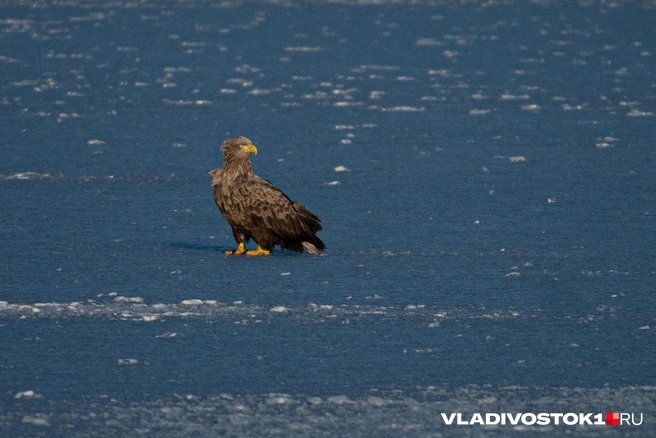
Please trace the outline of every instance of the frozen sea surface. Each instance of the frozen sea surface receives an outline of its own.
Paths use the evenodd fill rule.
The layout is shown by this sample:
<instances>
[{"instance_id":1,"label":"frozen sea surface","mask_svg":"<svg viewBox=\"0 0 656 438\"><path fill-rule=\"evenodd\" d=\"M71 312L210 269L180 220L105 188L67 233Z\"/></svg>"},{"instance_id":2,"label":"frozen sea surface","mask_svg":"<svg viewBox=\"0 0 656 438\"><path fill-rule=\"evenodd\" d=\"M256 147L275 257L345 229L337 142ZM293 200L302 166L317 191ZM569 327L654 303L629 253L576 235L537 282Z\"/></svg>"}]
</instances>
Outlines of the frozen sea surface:
<instances>
[{"instance_id":1,"label":"frozen sea surface","mask_svg":"<svg viewBox=\"0 0 656 438\"><path fill-rule=\"evenodd\" d=\"M656 434L656 147L656 3L645 2L373 2L51 1L1 2L0 7L0 435L13 437L52 436L506 436L510 435L649 436ZM227 257L221 253L236 246L214 203L208 171L222 164L219 143L238 134L248 136L258 147L254 170L322 216L327 253L323 258L279 252L268 258ZM644 413L643 426L446 426L441 412L608 412Z\"/></svg>"}]
</instances>

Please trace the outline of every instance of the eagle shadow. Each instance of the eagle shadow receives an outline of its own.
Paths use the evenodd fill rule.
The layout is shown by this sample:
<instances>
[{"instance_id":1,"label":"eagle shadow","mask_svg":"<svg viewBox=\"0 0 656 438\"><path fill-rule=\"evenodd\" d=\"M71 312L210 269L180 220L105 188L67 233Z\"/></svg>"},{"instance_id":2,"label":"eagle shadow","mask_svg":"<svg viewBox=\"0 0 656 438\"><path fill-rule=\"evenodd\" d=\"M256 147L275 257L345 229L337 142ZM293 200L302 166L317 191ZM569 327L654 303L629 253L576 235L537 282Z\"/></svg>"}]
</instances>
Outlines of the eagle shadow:
<instances>
[{"instance_id":1,"label":"eagle shadow","mask_svg":"<svg viewBox=\"0 0 656 438\"><path fill-rule=\"evenodd\" d=\"M235 249L234 245L232 246L216 246L196 244L184 242L175 242L171 243L171 247L178 249L192 250L197 251L205 251L222 253L226 251L230 251ZM308 254L302 253L298 253L293 251L287 250L279 250L277 249L272 251L272 255L274 254L277 256L298 256L296 257L308 256ZM241 258L240 256L236 256L236 258ZM250 258L252 257L244 256Z\"/></svg>"},{"instance_id":2,"label":"eagle shadow","mask_svg":"<svg viewBox=\"0 0 656 438\"><path fill-rule=\"evenodd\" d=\"M196 244L184 242L175 242L170 244L173 248L190 250L203 251L221 252L229 250L234 249L227 246L215 246Z\"/></svg>"}]
</instances>

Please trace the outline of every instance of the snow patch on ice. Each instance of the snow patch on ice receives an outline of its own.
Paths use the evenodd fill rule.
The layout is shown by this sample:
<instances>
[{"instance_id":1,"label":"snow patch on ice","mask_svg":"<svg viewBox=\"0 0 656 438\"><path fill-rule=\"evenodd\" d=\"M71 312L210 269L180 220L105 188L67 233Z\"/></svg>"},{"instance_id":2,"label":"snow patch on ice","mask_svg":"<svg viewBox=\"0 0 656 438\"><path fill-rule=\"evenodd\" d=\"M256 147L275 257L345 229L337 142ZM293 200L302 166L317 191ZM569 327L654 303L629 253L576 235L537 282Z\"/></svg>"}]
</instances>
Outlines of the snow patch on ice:
<instances>
[{"instance_id":1,"label":"snow patch on ice","mask_svg":"<svg viewBox=\"0 0 656 438\"><path fill-rule=\"evenodd\" d=\"M22 391L17 393L14 395L14 399L42 399L45 397L41 394L37 394L35 391L31 390L25 390L27 391Z\"/></svg>"},{"instance_id":2,"label":"snow patch on ice","mask_svg":"<svg viewBox=\"0 0 656 438\"><path fill-rule=\"evenodd\" d=\"M270 309L271 312L280 313L285 313L289 311L289 309L284 306L277 306Z\"/></svg>"},{"instance_id":3,"label":"snow patch on ice","mask_svg":"<svg viewBox=\"0 0 656 438\"><path fill-rule=\"evenodd\" d=\"M283 49L288 52L319 52L325 50L321 47L317 46L312 47L304 46L299 46L295 47L291 46L288 46Z\"/></svg>"},{"instance_id":4,"label":"snow patch on ice","mask_svg":"<svg viewBox=\"0 0 656 438\"><path fill-rule=\"evenodd\" d=\"M26 172L22 172L11 175L4 176L0 174L0 179L11 180L30 180L45 179L49 179L54 178L52 174L48 173L41 173L28 171Z\"/></svg>"},{"instance_id":5,"label":"snow patch on ice","mask_svg":"<svg viewBox=\"0 0 656 438\"><path fill-rule=\"evenodd\" d=\"M633 108L628 114L627 112L627 116L632 117L650 117L654 116L654 113L650 111L641 111L636 108Z\"/></svg>"},{"instance_id":6,"label":"snow patch on ice","mask_svg":"<svg viewBox=\"0 0 656 438\"><path fill-rule=\"evenodd\" d=\"M22 418L21 422L25 424L30 424L36 426L50 426L49 416L44 414L36 414L32 415L27 415Z\"/></svg>"},{"instance_id":7,"label":"snow patch on ice","mask_svg":"<svg viewBox=\"0 0 656 438\"><path fill-rule=\"evenodd\" d=\"M436 40L438 39L432 38L422 38L418 40L417 39L416 45L419 46L441 46L447 44L444 42Z\"/></svg>"}]
</instances>

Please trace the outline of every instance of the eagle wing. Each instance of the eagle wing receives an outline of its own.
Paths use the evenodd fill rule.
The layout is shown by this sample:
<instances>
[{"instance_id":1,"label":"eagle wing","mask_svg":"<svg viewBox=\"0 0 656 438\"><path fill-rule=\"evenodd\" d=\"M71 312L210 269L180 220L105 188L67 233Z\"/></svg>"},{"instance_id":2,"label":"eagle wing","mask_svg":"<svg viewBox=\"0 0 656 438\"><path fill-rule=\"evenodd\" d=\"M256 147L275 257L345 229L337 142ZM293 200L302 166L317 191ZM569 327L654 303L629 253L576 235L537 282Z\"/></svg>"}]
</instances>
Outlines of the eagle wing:
<instances>
[{"instance_id":1,"label":"eagle wing","mask_svg":"<svg viewBox=\"0 0 656 438\"><path fill-rule=\"evenodd\" d=\"M286 240L302 239L306 236L311 236L322 228L318 217L303 205L291 200L280 190L268 181L256 176L245 181L236 187L233 193L233 199L239 206L243 214L248 215L251 223L269 230Z\"/></svg>"}]
</instances>

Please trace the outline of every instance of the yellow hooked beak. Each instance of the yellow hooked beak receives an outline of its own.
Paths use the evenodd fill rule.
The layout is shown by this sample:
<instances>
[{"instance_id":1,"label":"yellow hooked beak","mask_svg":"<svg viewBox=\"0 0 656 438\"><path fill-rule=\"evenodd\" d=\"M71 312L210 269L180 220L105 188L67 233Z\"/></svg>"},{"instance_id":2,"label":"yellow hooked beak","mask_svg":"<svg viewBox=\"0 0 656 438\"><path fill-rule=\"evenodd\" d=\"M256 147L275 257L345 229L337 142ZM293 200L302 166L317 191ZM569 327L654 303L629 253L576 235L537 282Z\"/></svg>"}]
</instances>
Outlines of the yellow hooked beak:
<instances>
[{"instance_id":1,"label":"yellow hooked beak","mask_svg":"<svg viewBox=\"0 0 656 438\"><path fill-rule=\"evenodd\" d=\"M242 148L245 152L250 153L257 154L257 149L255 145L251 144L243 146L242 147Z\"/></svg>"}]
</instances>

